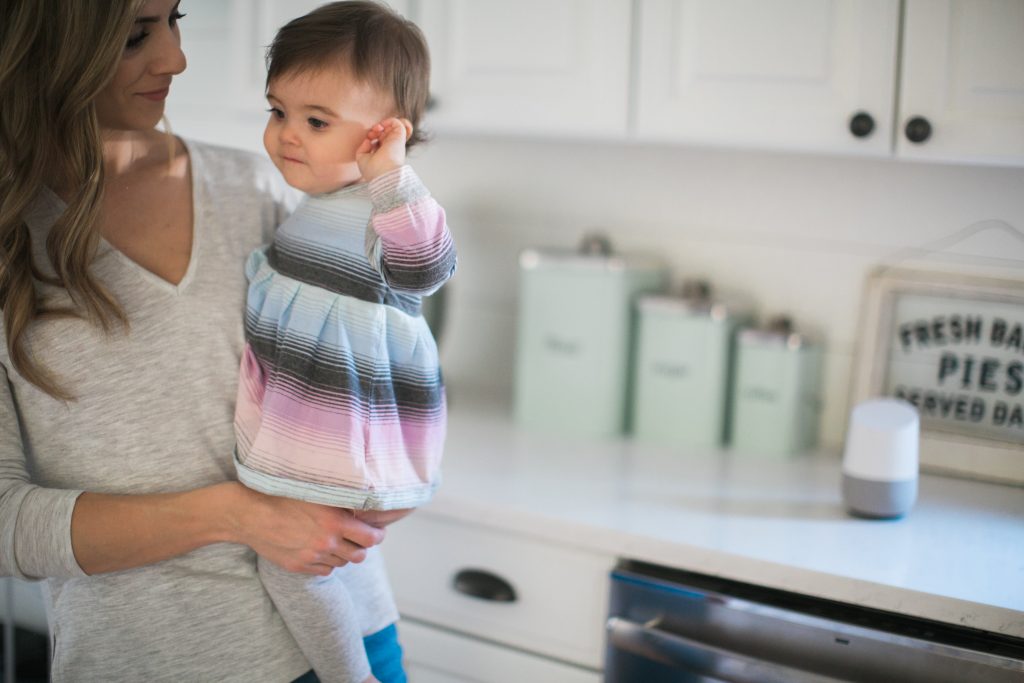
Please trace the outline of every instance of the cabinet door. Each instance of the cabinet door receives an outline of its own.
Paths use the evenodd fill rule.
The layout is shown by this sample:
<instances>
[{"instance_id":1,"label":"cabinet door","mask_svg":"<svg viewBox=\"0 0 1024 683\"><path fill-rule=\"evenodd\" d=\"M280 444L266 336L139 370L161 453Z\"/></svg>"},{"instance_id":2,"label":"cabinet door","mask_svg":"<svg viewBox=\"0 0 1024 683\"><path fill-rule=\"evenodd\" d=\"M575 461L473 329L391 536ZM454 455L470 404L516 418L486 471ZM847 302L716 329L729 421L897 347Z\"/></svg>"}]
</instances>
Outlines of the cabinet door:
<instances>
[{"instance_id":1,"label":"cabinet door","mask_svg":"<svg viewBox=\"0 0 1024 683\"><path fill-rule=\"evenodd\" d=\"M416 18L428 38L432 59L432 92L435 103L426 123L436 131L530 134L554 134L577 137L625 136L627 119L631 5L630 0L516 0L431 0L419 3Z\"/></svg>"},{"instance_id":2,"label":"cabinet door","mask_svg":"<svg viewBox=\"0 0 1024 683\"><path fill-rule=\"evenodd\" d=\"M636 107L636 133L642 139L884 155L890 154L899 11L897 0L640 0L639 62ZM859 138L851 132L851 119L861 111L871 118L871 131Z\"/></svg>"},{"instance_id":3,"label":"cabinet door","mask_svg":"<svg viewBox=\"0 0 1024 683\"><path fill-rule=\"evenodd\" d=\"M405 666L411 683L600 683L600 673L522 652L465 636L461 636L411 620L403 619L399 625L399 633L405 656Z\"/></svg>"},{"instance_id":4,"label":"cabinet door","mask_svg":"<svg viewBox=\"0 0 1024 683\"><path fill-rule=\"evenodd\" d=\"M600 668L604 650L604 625L608 609L608 577L615 564L614 558L579 549L566 547L481 526L431 516L421 512L388 529L388 540L382 547L398 606L403 616L592 669ZM497 583L508 589L504 596L493 595Z\"/></svg>"},{"instance_id":5,"label":"cabinet door","mask_svg":"<svg viewBox=\"0 0 1024 683\"><path fill-rule=\"evenodd\" d=\"M1019 0L907 0L904 34L904 50L897 149L901 156L926 159L964 160L1024 165L1024 3ZM912 142L908 137L907 123L914 119L923 119L929 123L930 135L921 142Z\"/></svg>"},{"instance_id":6,"label":"cabinet door","mask_svg":"<svg viewBox=\"0 0 1024 683\"><path fill-rule=\"evenodd\" d=\"M189 63L186 71L174 79L166 110L168 120L173 130L190 138L263 152L262 135L268 115L264 91L266 71L265 51L279 28L292 19L302 15L323 4L324 0L204 0L183 6L188 15L181 23L182 47ZM407 14L408 0L391 0L388 4L399 13Z\"/></svg>"}]
</instances>

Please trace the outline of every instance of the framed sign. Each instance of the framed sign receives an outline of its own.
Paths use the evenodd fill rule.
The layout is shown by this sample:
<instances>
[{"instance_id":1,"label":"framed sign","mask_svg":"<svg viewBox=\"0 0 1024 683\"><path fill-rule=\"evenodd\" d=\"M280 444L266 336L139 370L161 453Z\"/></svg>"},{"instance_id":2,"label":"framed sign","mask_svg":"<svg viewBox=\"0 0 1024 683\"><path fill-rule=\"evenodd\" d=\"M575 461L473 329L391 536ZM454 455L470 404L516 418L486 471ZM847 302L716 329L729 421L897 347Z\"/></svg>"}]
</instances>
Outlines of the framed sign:
<instances>
[{"instance_id":1,"label":"framed sign","mask_svg":"<svg viewBox=\"0 0 1024 683\"><path fill-rule=\"evenodd\" d=\"M1002 280L930 272L884 268L871 273L866 284L852 389L853 404L871 397L886 396L904 399L917 407L921 420L921 470L1024 485L1024 281Z\"/></svg>"}]
</instances>

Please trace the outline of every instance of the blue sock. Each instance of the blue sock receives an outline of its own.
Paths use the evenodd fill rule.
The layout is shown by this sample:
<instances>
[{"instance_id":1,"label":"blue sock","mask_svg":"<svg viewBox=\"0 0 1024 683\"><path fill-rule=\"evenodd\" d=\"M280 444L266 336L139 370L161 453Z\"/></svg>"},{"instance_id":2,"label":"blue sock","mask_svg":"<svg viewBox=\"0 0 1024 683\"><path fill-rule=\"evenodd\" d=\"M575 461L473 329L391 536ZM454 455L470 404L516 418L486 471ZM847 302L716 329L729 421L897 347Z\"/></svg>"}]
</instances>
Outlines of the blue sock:
<instances>
[{"instance_id":1,"label":"blue sock","mask_svg":"<svg viewBox=\"0 0 1024 683\"><path fill-rule=\"evenodd\" d=\"M382 683L408 683L402 664L402 649L398 641L396 624L392 624L385 628L364 638L364 643L372 673L376 679ZM322 683L312 670L294 680L292 683Z\"/></svg>"},{"instance_id":2,"label":"blue sock","mask_svg":"<svg viewBox=\"0 0 1024 683\"><path fill-rule=\"evenodd\" d=\"M385 628L364 638L365 647L373 675L382 683L408 683L402 664L402 658L403 652L398 639L396 624L392 624Z\"/></svg>"}]
</instances>

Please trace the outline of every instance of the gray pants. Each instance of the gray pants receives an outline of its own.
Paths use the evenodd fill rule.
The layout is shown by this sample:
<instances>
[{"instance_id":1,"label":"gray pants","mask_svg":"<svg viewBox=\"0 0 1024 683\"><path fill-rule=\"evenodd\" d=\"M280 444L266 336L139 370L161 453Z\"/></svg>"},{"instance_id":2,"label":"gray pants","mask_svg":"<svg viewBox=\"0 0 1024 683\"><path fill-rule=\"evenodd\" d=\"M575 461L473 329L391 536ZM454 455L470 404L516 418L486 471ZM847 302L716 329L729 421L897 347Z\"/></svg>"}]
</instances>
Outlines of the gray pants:
<instances>
[{"instance_id":1,"label":"gray pants","mask_svg":"<svg viewBox=\"0 0 1024 683\"><path fill-rule=\"evenodd\" d=\"M341 566L325 577L288 572L261 557L258 558L258 572L263 584L301 650L323 683L362 683L371 673L362 637L392 624L397 617L390 594L379 595L380 576L385 571L377 549L372 549L363 563ZM368 623L371 614L380 622L381 605L375 602L383 597L391 603L394 616L383 623Z\"/></svg>"}]
</instances>

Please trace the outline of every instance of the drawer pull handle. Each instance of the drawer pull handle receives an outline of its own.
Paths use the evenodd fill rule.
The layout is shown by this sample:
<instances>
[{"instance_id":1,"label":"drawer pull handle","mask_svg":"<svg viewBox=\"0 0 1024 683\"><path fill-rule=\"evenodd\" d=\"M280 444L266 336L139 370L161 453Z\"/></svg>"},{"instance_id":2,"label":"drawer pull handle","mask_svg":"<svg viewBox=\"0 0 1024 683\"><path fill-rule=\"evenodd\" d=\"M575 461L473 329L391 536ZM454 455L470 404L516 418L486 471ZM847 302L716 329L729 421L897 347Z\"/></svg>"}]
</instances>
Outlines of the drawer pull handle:
<instances>
[{"instance_id":1,"label":"drawer pull handle","mask_svg":"<svg viewBox=\"0 0 1024 683\"><path fill-rule=\"evenodd\" d=\"M513 602L517 599L515 591L510 583L498 576L485 570L475 569L464 569L456 573L453 582L454 589L460 593L472 597L495 602Z\"/></svg>"}]
</instances>

